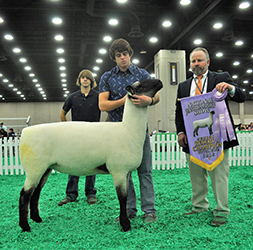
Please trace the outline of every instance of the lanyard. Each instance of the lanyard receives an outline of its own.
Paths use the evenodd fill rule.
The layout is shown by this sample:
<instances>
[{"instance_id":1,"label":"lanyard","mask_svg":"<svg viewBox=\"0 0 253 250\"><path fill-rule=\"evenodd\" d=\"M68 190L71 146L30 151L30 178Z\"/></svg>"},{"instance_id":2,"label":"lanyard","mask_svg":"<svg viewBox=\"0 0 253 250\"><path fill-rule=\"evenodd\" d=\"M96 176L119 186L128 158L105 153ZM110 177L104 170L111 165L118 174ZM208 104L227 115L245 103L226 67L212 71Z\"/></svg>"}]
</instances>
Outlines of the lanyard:
<instances>
[{"instance_id":1,"label":"lanyard","mask_svg":"<svg viewBox=\"0 0 253 250\"><path fill-rule=\"evenodd\" d=\"M205 77L204 83L202 87L202 92L200 89L198 85L197 84L196 78L194 78L194 81L196 86L200 92L202 94L204 90L206 82L207 77L206 79Z\"/></svg>"}]
</instances>

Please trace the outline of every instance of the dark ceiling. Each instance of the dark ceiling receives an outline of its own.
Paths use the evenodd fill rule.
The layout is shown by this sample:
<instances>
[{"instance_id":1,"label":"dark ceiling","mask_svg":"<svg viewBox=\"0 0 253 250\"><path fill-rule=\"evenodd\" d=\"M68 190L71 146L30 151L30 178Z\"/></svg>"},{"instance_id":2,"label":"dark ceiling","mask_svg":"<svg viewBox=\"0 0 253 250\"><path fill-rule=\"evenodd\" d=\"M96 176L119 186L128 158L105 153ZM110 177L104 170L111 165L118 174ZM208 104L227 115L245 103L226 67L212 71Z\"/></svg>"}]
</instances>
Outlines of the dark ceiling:
<instances>
[{"instance_id":1,"label":"dark ceiling","mask_svg":"<svg viewBox=\"0 0 253 250\"><path fill-rule=\"evenodd\" d=\"M87 68L97 74L95 81L99 82L100 76L116 64L109 59L108 49L111 42L105 42L102 37L109 35L112 39L123 38L129 41L135 52L133 58L139 60L138 66L145 69L150 73L154 72L153 57L161 49L186 50L187 69L189 65L188 56L192 49L198 46L192 42L198 38L203 40L200 45L208 49L211 57L210 69L214 71L228 71L232 76L237 75L235 81L245 89L248 100L253 99L253 73L250 73L253 68L253 26L252 3L248 1L251 5L246 9L238 9L243 0L192 0L190 4L186 6L181 5L179 0L130 0L122 5L115 0L26 0L0 0L0 17L5 21L0 24L0 102L18 102L65 101L64 93L66 89L70 93L79 88L74 84L80 70ZM108 25L108 19L117 18L119 22L117 26ZM55 16L62 18L62 23L58 25L52 24L52 20ZM166 28L161 25L165 19L171 20L172 25ZM224 26L218 30L213 28L214 23L220 21ZM153 44L148 40L155 35L159 40ZM61 41L56 41L54 37L59 34L65 38ZM106 49L107 53L101 56L98 52L100 48ZM13 40L4 39L6 34L13 35ZM234 45L237 40L243 41L243 45L239 46ZM64 53L59 54L55 51L59 48L64 49ZM17 47L21 49L20 54L12 51ZM66 63L59 63L58 58L64 58ZM104 61L99 64L95 62L98 57ZM215 54L222 52L223 56L218 58ZM20 58L26 58L26 63L20 62ZM240 62L239 66L232 65L236 61ZM147 53L142 55L140 51L145 49ZM32 68L28 71L24 69L28 65ZM59 66L65 66L65 70L61 71ZM93 66L98 66L99 70L95 71ZM192 74L187 70L187 78ZM66 77L59 76L62 73L66 73ZM44 91L45 99L39 91ZM32 72L36 76L28 76ZM66 82L61 81L66 78ZM66 83L66 87L61 85Z\"/></svg>"}]
</instances>

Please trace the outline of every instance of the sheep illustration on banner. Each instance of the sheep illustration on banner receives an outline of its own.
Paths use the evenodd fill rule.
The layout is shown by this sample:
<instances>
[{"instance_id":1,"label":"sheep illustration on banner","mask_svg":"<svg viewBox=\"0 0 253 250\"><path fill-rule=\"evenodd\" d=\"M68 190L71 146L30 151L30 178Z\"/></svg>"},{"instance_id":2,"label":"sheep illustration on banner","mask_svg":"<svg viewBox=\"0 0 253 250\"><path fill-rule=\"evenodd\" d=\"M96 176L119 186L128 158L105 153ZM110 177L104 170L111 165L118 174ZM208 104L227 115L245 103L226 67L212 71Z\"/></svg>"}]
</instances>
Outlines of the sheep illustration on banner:
<instances>
[{"instance_id":1,"label":"sheep illustration on banner","mask_svg":"<svg viewBox=\"0 0 253 250\"><path fill-rule=\"evenodd\" d=\"M217 92L215 88L213 91L205 94L184 98L180 99L183 112L185 126L190 153L190 158L192 162L210 171L214 169L223 159L223 141L228 140L227 134L230 140L235 138L234 132L224 99L227 94L227 90L223 93Z\"/></svg>"}]
</instances>

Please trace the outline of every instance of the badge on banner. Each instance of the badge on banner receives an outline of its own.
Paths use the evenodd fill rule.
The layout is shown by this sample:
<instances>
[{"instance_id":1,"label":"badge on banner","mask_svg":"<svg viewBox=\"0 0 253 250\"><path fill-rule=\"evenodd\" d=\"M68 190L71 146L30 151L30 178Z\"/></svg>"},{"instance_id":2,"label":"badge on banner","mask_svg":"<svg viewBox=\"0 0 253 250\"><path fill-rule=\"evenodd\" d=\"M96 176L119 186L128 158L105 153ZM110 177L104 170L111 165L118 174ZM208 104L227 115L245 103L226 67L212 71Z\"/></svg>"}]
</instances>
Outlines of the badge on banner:
<instances>
[{"instance_id":1,"label":"badge on banner","mask_svg":"<svg viewBox=\"0 0 253 250\"><path fill-rule=\"evenodd\" d=\"M223 141L232 140L236 138L234 132L230 118L228 113L226 104L224 100L227 95L227 91L221 93L214 89L213 91L208 93L180 99L183 113L188 143L190 151L190 160L196 164L210 171L214 169L223 159L224 155L223 150Z\"/></svg>"}]
</instances>

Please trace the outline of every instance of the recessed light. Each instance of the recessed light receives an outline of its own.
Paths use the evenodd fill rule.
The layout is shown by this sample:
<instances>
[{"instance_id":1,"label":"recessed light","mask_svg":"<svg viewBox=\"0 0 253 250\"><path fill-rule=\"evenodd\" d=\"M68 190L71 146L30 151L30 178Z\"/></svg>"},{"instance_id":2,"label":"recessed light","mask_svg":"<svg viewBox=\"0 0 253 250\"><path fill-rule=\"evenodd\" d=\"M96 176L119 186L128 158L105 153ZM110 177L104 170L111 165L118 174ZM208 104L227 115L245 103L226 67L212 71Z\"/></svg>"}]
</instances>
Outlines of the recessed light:
<instances>
[{"instance_id":1,"label":"recessed light","mask_svg":"<svg viewBox=\"0 0 253 250\"><path fill-rule=\"evenodd\" d=\"M56 17L52 19L52 21L53 23L58 25L62 23L62 19L58 17Z\"/></svg>"},{"instance_id":2,"label":"recessed light","mask_svg":"<svg viewBox=\"0 0 253 250\"><path fill-rule=\"evenodd\" d=\"M56 51L58 52L56 53L64 53L64 49L60 48L59 47Z\"/></svg>"},{"instance_id":3,"label":"recessed light","mask_svg":"<svg viewBox=\"0 0 253 250\"><path fill-rule=\"evenodd\" d=\"M181 0L180 3L182 5L187 5L191 3L191 0Z\"/></svg>"},{"instance_id":4,"label":"recessed light","mask_svg":"<svg viewBox=\"0 0 253 250\"><path fill-rule=\"evenodd\" d=\"M218 57L222 57L223 55L223 53L219 52L215 55Z\"/></svg>"},{"instance_id":5,"label":"recessed light","mask_svg":"<svg viewBox=\"0 0 253 250\"><path fill-rule=\"evenodd\" d=\"M61 35L56 35L55 38L55 40L59 41L63 40L63 36Z\"/></svg>"},{"instance_id":6,"label":"recessed light","mask_svg":"<svg viewBox=\"0 0 253 250\"><path fill-rule=\"evenodd\" d=\"M100 49L99 52L101 54L105 54L106 53L106 49Z\"/></svg>"},{"instance_id":7,"label":"recessed light","mask_svg":"<svg viewBox=\"0 0 253 250\"><path fill-rule=\"evenodd\" d=\"M240 64L240 62L238 61L236 61L232 64L235 66L241 65Z\"/></svg>"},{"instance_id":8,"label":"recessed light","mask_svg":"<svg viewBox=\"0 0 253 250\"><path fill-rule=\"evenodd\" d=\"M155 37L151 37L150 40L150 42L155 43L159 40Z\"/></svg>"},{"instance_id":9,"label":"recessed light","mask_svg":"<svg viewBox=\"0 0 253 250\"><path fill-rule=\"evenodd\" d=\"M28 71L32 69L31 68L30 66L26 66L25 69L26 70Z\"/></svg>"},{"instance_id":10,"label":"recessed light","mask_svg":"<svg viewBox=\"0 0 253 250\"><path fill-rule=\"evenodd\" d=\"M200 39L196 39L195 41L194 39L194 44L198 45L202 43L202 40Z\"/></svg>"},{"instance_id":11,"label":"recessed light","mask_svg":"<svg viewBox=\"0 0 253 250\"><path fill-rule=\"evenodd\" d=\"M64 63L65 61L65 59L61 58L57 60L59 61L57 62Z\"/></svg>"},{"instance_id":12,"label":"recessed light","mask_svg":"<svg viewBox=\"0 0 253 250\"><path fill-rule=\"evenodd\" d=\"M109 24L113 26L118 24L118 20L116 19L110 19L109 22Z\"/></svg>"},{"instance_id":13,"label":"recessed light","mask_svg":"<svg viewBox=\"0 0 253 250\"><path fill-rule=\"evenodd\" d=\"M139 62L139 60L138 59L134 59L131 61L135 64L138 64Z\"/></svg>"},{"instance_id":14,"label":"recessed light","mask_svg":"<svg viewBox=\"0 0 253 250\"><path fill-rule=\"evenodd\" d=\"M20 58L19 61L23 63L28 61L24 58Z\"/></svg>"},{"instance_id":15,"label":"recessed light","mask_svg":"<svg viewBox=\"0 0 253 250\"><path fill-rule=\"evenodd\" d=\"M239 40L241 41L237 41L235 44L235 45L239 46L243 45L243 41Z\"/></svg>"},{"instance_id":16,"label":"recessed light","mask_svg":"<svg viewBox=\"0 0 253 250\"><path fill-rule=\"evenodd\" d=\"M250 3L248 2L242 2L239 6L240 9L245 9L249 7L250 5Z\"/></svg>"},{"instance_id":17,"label":"recessed light","mask_svg":"<svg viewBox=\"0 0 253 250\"><path fill-rule=\"evenodd\" d=\"M106 36L102 39L106 42L110 42L112 39L112 37L108 36Z\"/></svg>"},{"instance_id":18,"label":"recessed light","mask_svg":"<svg viewBox=\"0 0 253 250\"><path fill-rule=\"evenodd\" d=\"M21 49L17 48L15 48L14 47L13 52L18 53L22 52L21 51Z\"/></svg>"},{"instance_id":19,"label":"recessed light","mask_svg":"<svg viewBox=\"0 0 253 250\"><path fill-rule=\"evenodd\" d=\"M161 24L165 27L169 27L173 24L169 21L167 20L165 21Z\"/></svg>"},{"instance_id":20,"label":"recessed light","mask_svg":"<svg viewBox=\"0 0 253 250\"><path fill-rule=\"evenodd\" d=\"M13 40L13 36L9 34L7 34L3 37L7 40Z\"/></svg>"},{"instance_id":21,"label":"recessed light","mask_svg":"<svg viewBox=\"0 0 253 250\"><path fill-rule=\"evenodd\" d=\"M102 63L104 61L101 59L97 59L96 62L98 63Z\"/></svg>"},{"instance_id":22,"label":"recessed light","mask_svg":"<svg viewBox=\"0 0 253 250\"><path fill-rule=\"evenodd\" d=\"M221 23L215 23L213 26L213 28L218 29L222 28L223 24Z\"/></svg>"}]
</instances>

